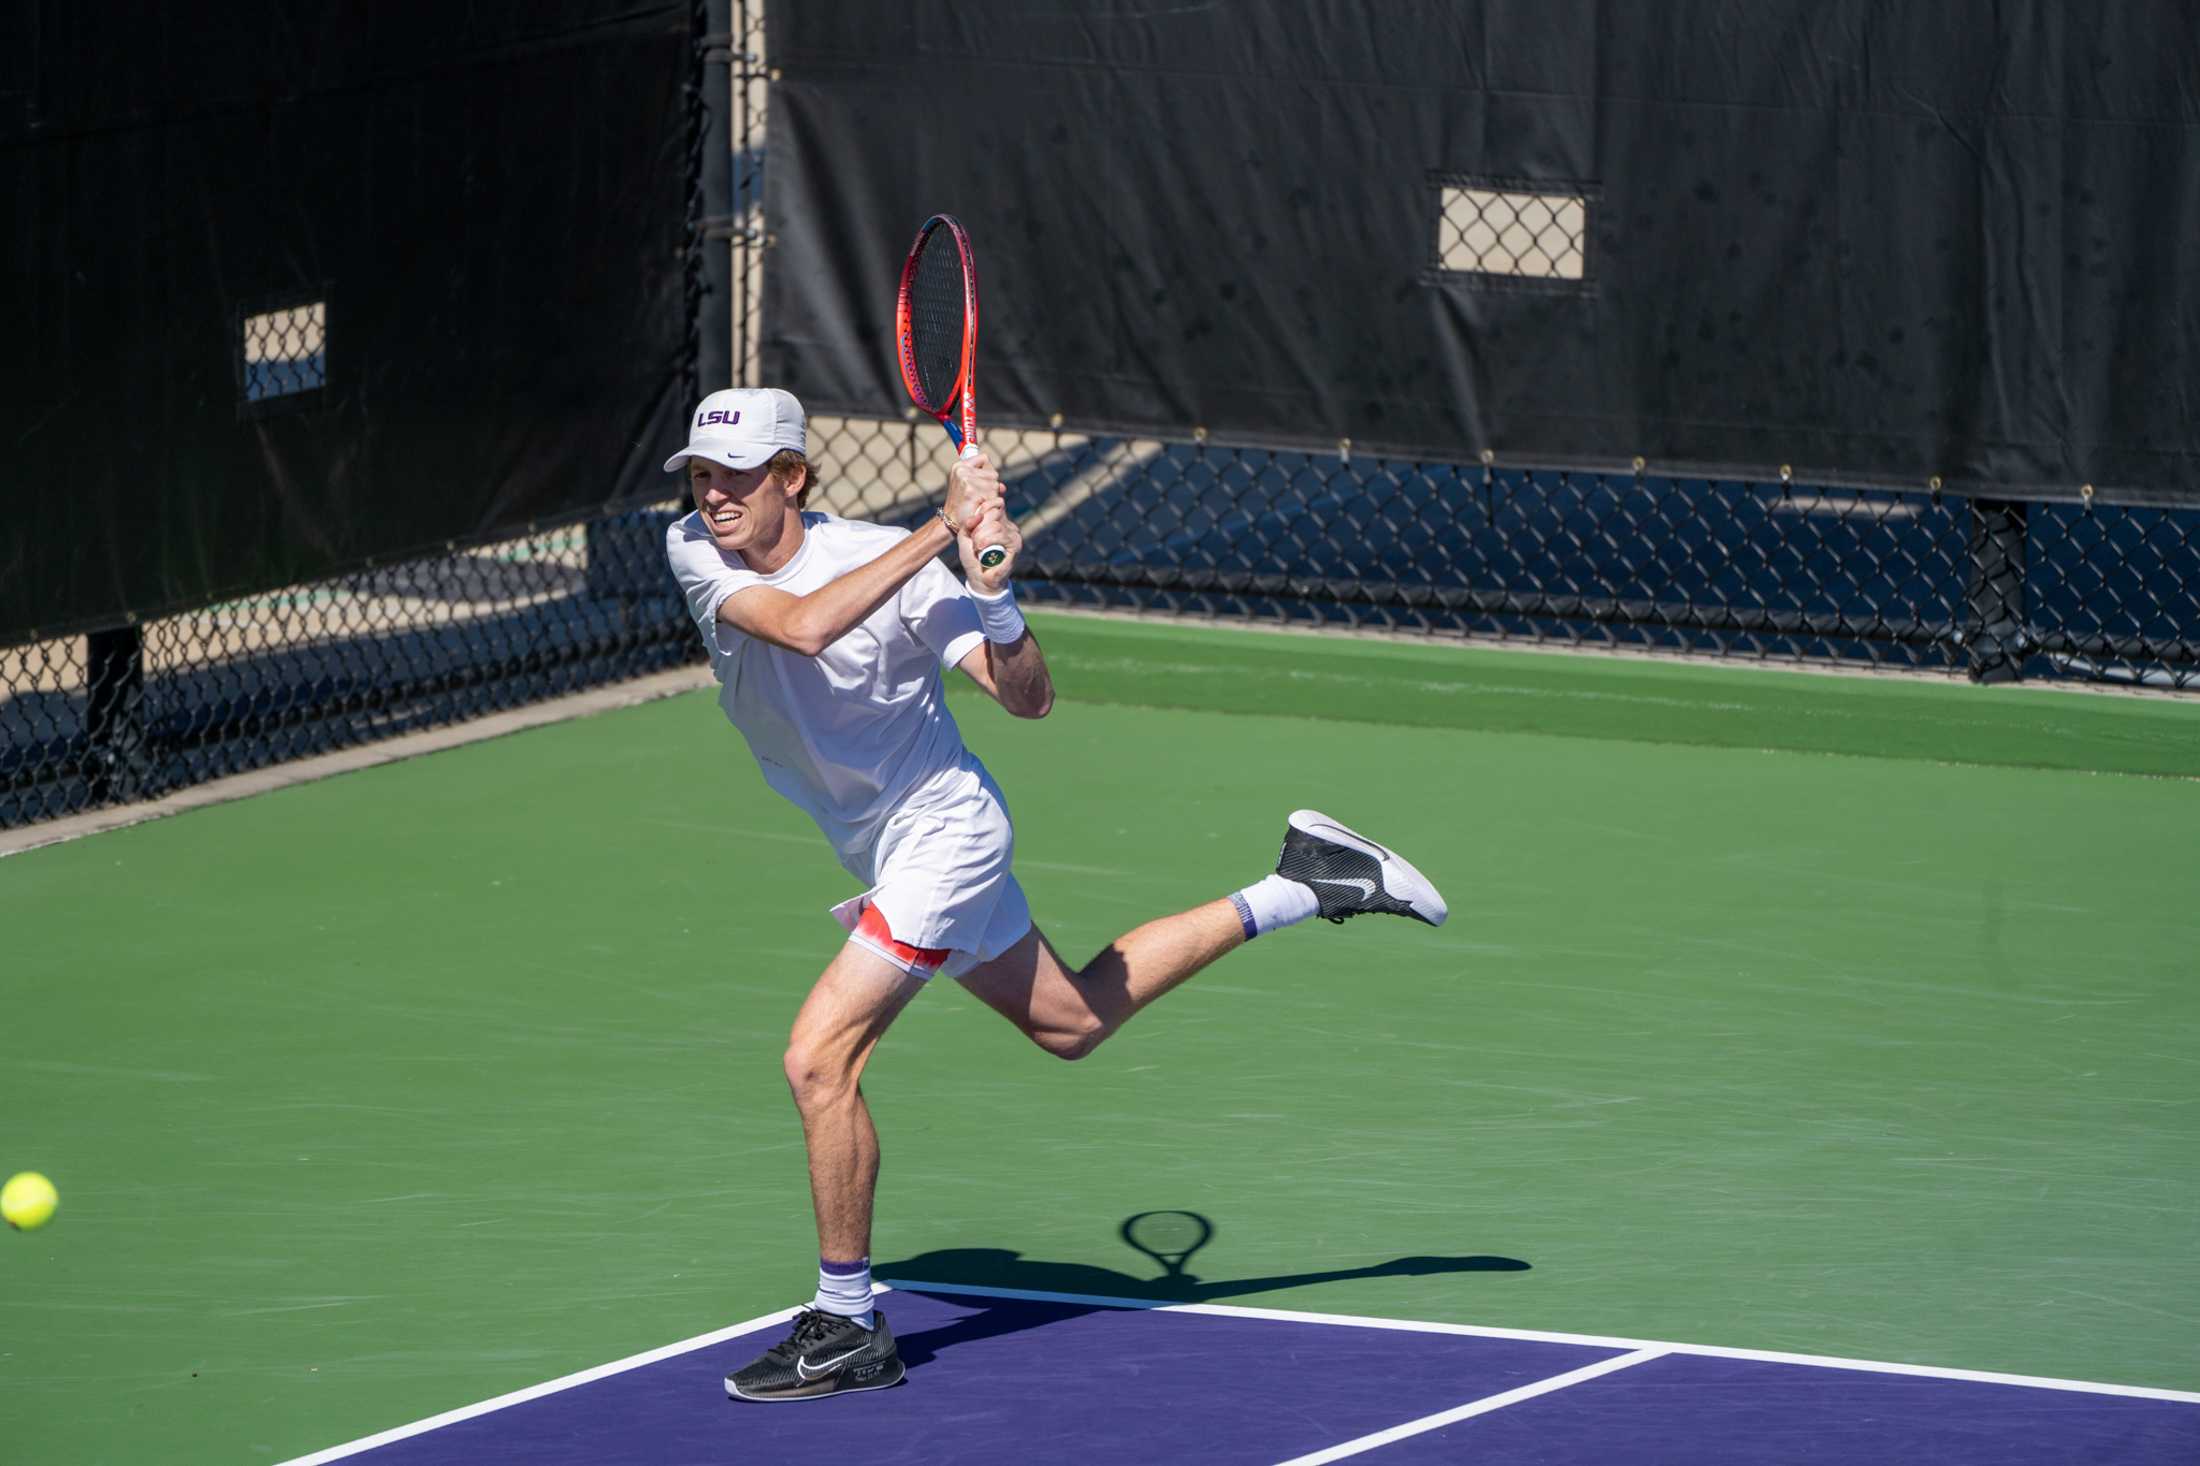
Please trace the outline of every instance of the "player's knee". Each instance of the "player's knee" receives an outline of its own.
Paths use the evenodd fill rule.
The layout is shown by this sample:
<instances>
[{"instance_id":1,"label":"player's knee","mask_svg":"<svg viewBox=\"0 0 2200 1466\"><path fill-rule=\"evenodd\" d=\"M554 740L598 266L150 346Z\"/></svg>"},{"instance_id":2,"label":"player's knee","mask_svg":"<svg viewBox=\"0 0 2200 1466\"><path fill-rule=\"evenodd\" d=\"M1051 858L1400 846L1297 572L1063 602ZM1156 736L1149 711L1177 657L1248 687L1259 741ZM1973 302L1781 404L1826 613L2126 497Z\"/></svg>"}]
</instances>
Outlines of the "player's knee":
<instances>
[{"instance_id":1,"label":"player's knee","mask_svg":"<svg viewBox=\"0 0 2200 1466\"><path fill-rule=\"evenodd\" d=\"M798 1106L805 1109L828 1104L852 1087L851 1078L823 1052L798 1041L789 1045L783 1058L783 1068L789 1087Z\"/></svg>"},{"instance_id":2,"label":"player's knee","mask_svg":"<svg viewBox=\"0 0 2200 1466\"><path fill-rule=\"evenodd\" d=\"M1089 1016L1068 1027L1050 1028L1034 1034L1034 1040L1048 1053L1065 1061L1075 1061L1090 1055L1109 1034L1105 1024L1096 1017Z\"/></svg>"}]
</instances>

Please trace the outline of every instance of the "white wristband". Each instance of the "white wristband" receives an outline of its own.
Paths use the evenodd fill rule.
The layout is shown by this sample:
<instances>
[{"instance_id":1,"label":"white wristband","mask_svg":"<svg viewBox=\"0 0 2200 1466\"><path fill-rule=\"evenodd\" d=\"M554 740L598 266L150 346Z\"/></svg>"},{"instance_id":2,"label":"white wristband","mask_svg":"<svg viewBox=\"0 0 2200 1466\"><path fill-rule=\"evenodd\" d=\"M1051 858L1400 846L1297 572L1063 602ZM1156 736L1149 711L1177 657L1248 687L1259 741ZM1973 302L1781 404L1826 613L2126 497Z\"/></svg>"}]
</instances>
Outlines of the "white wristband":
<instances>
[{"instance_id":1,"label":"white wristband","mask_svg":"<svg viewBox=\"0 0 2200 1466\"><path fill-rule=\"evenodd\" d=\"M1026 635L1026 623L1016 602L1011 587L1004 587L999 593L989 596L973 588L968 592L976 605L983 632L989 641L999 644L1012 644Z\"/></svg>"}]
</instances>

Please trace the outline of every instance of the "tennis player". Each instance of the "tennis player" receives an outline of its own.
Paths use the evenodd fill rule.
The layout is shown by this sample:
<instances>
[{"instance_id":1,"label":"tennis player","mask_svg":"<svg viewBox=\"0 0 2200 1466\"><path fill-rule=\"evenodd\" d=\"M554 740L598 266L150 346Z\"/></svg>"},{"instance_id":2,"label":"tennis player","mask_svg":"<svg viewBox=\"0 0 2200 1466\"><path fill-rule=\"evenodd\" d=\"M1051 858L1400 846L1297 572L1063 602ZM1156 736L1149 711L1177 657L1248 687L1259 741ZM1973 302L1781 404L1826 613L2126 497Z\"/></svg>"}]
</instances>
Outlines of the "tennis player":
<instances>
[{"instance_id":1,"label":"tennis player","mask_svg":"<svg viewBox=\"0 0 2200 1466\"><path fill-rule=\"evenodd\" d=\"M1117 938L1079 968L1065 963L1036 926L1011 866L1014 831L1001 788L964 744L943 697L942 668L956 668L1015 717L1045 717L1055 698L1045 659L1009 587L1022 537L1005 513L998 471L982 455L954 465L940 511L914 531L839 518L804 508L817 483L798 400L775 388L713 392L695 410L688 445L666 462L666 472L685 470L696 509L668 528L667 553L711 658L723 711L745 738L769 785L812 817L861 891L831 910L849 934L796 1015L784 1063L805 1136L820 1251L817 1291L785 1340L725 1380L729 1395L758 1402L808 1399L896 1385L905 1371L883 1314L874 1307L869 1255L879 1144L858 1080L883 1033L935 972L946 972L1052 1055L1083 1058L1149 1003L1249 939L1312 918L1384 913L1441 925L1447 909L1436 889L1403 858L1310 809L1290 814L1277 872L1229 896L1151 921ZM978 546L1000 543L1010 555L992 570L978 565ZM961 558L963 584L938 561L952 547Z\"/></svg>"}]
</instances>

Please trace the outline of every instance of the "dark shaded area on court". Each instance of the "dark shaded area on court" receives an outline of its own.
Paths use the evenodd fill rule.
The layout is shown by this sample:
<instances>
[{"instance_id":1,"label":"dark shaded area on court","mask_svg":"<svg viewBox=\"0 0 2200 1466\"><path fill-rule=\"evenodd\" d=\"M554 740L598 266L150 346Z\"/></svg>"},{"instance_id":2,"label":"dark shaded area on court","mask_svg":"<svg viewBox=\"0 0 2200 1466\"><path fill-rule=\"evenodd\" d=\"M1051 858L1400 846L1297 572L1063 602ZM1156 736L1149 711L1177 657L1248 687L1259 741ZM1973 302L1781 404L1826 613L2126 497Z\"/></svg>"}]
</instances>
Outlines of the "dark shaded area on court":
<instances>
[{"instance_id":1,"label":"dark shaded area on court","mask_svg":"<svg viewBox=\"0 0 2200 1466\"><path fill-rule=\"evenodd\" d=\"M1067 1293L1185 1303L1216 1302L1328 1282L1478 1272L1514 1273L1531 1270L1528 1262L1498 1255L1409 1256L1366 1267L1317 1270L1240 1279L1204 1279L1194 1274L1143 1277L1093 1265L1028 1259L1015 1250L998 1248L959 1248L937 1250L874 1265L874 1275L883 1278L909 1277L947 1284L963 1284L1032 1292Z\"/></svg>"}]
</instances>

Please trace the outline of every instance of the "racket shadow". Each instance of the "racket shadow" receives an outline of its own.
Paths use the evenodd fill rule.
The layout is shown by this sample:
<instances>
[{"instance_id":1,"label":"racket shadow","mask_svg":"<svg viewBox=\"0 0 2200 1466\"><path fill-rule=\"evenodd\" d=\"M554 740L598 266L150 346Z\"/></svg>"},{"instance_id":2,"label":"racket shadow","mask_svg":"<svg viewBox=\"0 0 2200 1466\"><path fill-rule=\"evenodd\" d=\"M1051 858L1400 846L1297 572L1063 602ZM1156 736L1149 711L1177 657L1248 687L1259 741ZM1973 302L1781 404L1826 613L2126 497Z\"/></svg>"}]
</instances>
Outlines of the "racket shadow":
<instances>
[{"instance_id":1,"label":"racket shadow","mask_svg":"<svg viewBox=\"0 0 2200 1466\"><path fill-rule=\"evenodd\" d=\"M1082 1294L1175 1303L1214 1302L1242 1296L1332 1282L1391 1277L1528 1271L1530 1262L1496 1255L1406 1256L1375 1265L1214 1280L1179 1271L1155 1279L1092 1264L1029 1259L1017 1250L998 1248L937 1249L873 1266L876 1276L1039 1292ZM958 1301L980 1309L950 1325L899 1337L897 1343L905 1363L915 1368L955 1345L1039 1328L1099 1310L1093 1305L1022 1299L981 1299L966 1296Z\"/></svg>"}]
</instances>

